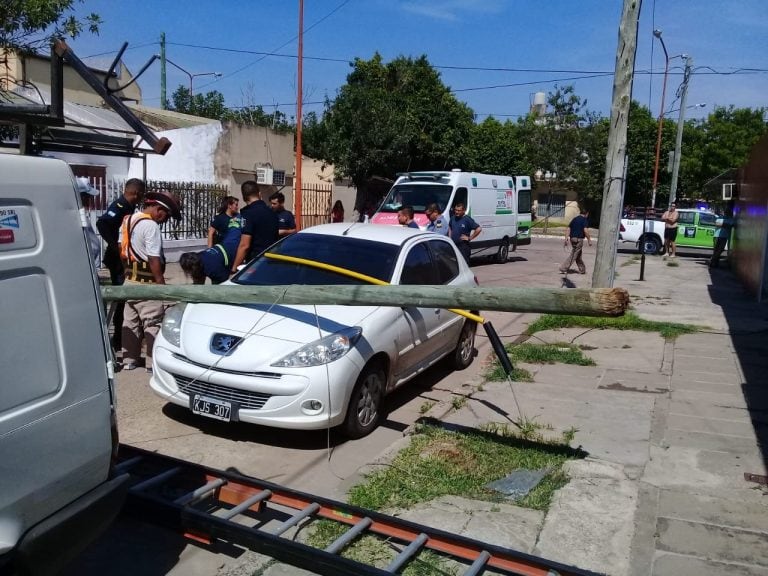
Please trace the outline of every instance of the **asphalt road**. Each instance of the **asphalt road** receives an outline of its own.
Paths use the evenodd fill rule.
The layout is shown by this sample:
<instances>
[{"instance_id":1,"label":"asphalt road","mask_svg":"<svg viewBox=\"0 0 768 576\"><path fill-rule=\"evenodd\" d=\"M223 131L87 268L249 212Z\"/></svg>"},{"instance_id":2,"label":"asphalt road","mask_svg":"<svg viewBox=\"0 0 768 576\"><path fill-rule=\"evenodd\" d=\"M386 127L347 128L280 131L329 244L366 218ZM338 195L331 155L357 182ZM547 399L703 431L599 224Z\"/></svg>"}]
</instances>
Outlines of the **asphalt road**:
<instances>
[{"instance_id":1,"label":"asphalt road","mask_svg":"<svg viewBox=\"0 0 768 576\"><path fill-rule=\"evenodd\" d=\"M403 441L403 432L417 421L425 406L468 391L482 381L484 366L492 351L485 334L480 330L476 341L477 357L469 369L453 373L438 365L388 397L388 418L378 429L364 439L346 441L332 430L314 432L282 430L240 423L227 424L194 416L188 411L166 403L151 392L148 386L148 375L142 370L118 373L117 378L118 413L121 442L220 469L235 468L240 472L303 491L341 500L349 487L359 480L359 471ZM67 574L180 574L214 574L229 561L186 546L177 537L150 527L136 525L133 520L121 520L68 569ZM566 253L562 238L534 238L532 245L511 252L507 264L494 264L490 260L474 259L472 268L482 286L589 287L596 245L585 250L588 274L562 276L557 270ZM487 315L504 342L512 341L523 332L532 315L494 312Z\"/></svg>"}]
</instances>

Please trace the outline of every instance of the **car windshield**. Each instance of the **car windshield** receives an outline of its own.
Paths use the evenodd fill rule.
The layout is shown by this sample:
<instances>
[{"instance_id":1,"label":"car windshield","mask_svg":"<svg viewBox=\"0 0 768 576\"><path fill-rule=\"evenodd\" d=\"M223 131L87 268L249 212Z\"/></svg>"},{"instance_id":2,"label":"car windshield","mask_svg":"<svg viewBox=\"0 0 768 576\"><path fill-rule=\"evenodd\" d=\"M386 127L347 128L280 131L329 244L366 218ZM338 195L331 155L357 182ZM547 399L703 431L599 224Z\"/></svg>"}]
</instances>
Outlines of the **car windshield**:
<instances>
[{"instance_id":1,"label":"car windshield","mask_svg":"<svg viewBox=\"0 0 768 576\"><path fill-rule=\"evenodd\" d=\"M452 186L443 184L419 183L404 183L393 186L379 209L379 212L388 213L397 212L402 206L407 205L412 206L415 212L424 212L426 206L432 203L436 203L442 211L444 210L450 200L452 190Z\"/></svg>"},{"instance_id":2,"label":"car windshield","mask_svg":"<svg viewBox=\"0 0 768 576\"><path fill-rule=\"evenodd\" d=\"M273 247L268 252L306 259L342 268L379 279L387 282L391 281L394 269L400 250L400 246L355 238L308 233L292 234ZM336 285L365 284L363 280L349 277L339 273L321 269L309 265L282 261L262 256L251 262L238 276L233 279L235 283L247 285Z\"/></svg>"}]
</instances>

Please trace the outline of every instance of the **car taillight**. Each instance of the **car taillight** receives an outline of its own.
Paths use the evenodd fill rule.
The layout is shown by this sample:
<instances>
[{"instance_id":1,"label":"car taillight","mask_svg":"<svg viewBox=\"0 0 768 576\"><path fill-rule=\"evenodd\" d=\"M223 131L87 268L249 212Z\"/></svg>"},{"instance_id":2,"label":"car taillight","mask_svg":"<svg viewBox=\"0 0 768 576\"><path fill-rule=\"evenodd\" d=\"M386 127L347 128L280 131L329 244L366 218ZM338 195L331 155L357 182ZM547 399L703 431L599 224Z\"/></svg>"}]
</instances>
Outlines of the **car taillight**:
<instances>
[{"instance_id":1,"label":"car taillight","mask_svg":"<svg viewBox=\"0 0 768 576\"><path fill-rule=\"evenodd\" d=\"M626 231L626 230L623 224L620 224L620 232L622 232Z\"/></svg>"}]
</instances>

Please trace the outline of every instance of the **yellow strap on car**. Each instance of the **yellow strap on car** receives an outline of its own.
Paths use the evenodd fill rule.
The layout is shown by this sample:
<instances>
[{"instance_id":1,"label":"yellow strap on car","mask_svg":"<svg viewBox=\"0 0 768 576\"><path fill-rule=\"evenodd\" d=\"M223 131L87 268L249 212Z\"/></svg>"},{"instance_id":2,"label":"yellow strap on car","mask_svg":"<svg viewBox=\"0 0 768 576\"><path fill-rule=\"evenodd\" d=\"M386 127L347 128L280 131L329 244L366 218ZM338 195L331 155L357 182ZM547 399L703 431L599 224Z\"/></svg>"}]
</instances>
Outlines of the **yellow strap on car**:
<instances>
[{"instance_id":1,"label":"yellow strap on car","mask_svg":"<svg viewBox=\"0 0 768 576\"><path fill-rule=\"evenodd\" d=\"M263 255L268 258L288 262L305 265L338 273L345 276L361 280L368 283L376 285L389 285L389 283L380 279L332 265L308 259L268 252ZM483 317L461 309L447 309L451 312L469 319L480 324L484 324L485 320Z\"/></svg>"}]
</instances>

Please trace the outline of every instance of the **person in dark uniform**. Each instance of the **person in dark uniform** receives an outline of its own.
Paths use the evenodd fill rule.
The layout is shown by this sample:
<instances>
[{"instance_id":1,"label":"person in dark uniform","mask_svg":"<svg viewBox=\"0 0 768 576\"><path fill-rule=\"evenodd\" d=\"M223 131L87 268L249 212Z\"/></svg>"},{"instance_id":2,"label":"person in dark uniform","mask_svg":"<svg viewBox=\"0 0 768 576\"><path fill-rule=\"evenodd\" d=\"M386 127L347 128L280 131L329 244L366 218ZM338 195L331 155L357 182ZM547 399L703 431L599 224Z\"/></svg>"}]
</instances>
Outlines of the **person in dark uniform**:
<instances>
[{"instance_id":1,"label":"person in dark uniform","mask_svg":"<svg viewBox=\"0 0 768 576\"><path fill-rule=\"evenodd\" d=\"M453 209L454 213L450 220L449 228L450 232L449 234L454 243L458 248L469 266L470 261L470 242L480 234L481 228L479 224L466 214L466 205L462 202L456 202Z\"/></svg>"},{"instance_id":2,"label":"person in dark uniform","mask_svg":"<svg viewBox=\"0 0 768 576\"><path fill-rule=\"evenodd\" d=\"M419 229L419 225L414 219L414 209L410 206L402 206L398 212L398 220L399 224L405 227Z\"/></svg>"},{"instance_id":3,"label":"person in dark uniform","mask_svg":"<svg viewBox=\"0 0 768 576\"><path fill-rule=\"evenodd\" d=\"M239 211L244 222L240 243L231 269L232 273L236 272L239 265L253 258L277 241L279 237L277 214L262 200L258 183L250 179L241 185L242 196L247 205Z\"/></svg>"},{"instance_id":4,"label":"person in dark uniform","mask_svg":"<svg viewBox=\"0 0 768 576\"><path fill-rule=\"evenodd\" d=\"M185 274L192 279L193 284L204 284L207 277L210 278L212 284L219 284L227 280L230 274L230 259L227 251L222 244L217 244L212 247L202 251L185 253L180 256L179 264Z\"/></svg>"},{"instance_id":5,"label":"person in dark uniform","mask_svg":"<svg viewBox=\"0 0 768 576\"><path fill-rule=\"evenodd\" d=\"M293 213L285 209L285 197L283 193L279 192L275 192L269 197L271 209L274 211L278 218L278 228L279 236L281 237L295 233L297 230L296 222Z\"/></svg>"},{"instance_id":6,"label":"person in dark uniform","mask_svg":"<svg viewBox=\"0 0 768 576\"><path fill-rule=\"evenodd\" d=\"M125 183L123 195L115 201L111 203L106 212L97 219L96 228L107 246L102 261L109 271L112 285L118 286L123 284L125 279L124 268L120 254L119 238L120 228L124 217L134 213L137 207L142 201L145 191L145 185L142 179L132 178ZM120 350L122 345L121 336L124 312L124 302L115 302L113 318L114 334L112 342L114 350Z\"/></svg>"}]
</instances>

